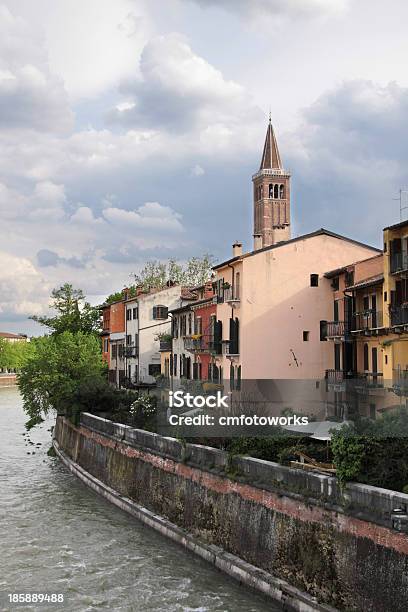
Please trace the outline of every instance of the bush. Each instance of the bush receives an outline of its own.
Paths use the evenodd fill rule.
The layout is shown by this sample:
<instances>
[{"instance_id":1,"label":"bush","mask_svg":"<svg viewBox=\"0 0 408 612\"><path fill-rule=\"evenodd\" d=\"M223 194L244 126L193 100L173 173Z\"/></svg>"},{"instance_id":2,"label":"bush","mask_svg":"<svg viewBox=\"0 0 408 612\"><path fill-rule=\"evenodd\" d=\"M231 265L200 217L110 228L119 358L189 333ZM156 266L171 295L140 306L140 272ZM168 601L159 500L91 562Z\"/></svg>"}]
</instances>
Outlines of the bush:
<instances>
[{"instance_id":1,"label":"bush","mask_svg":"<svg viewBox=\"0 0 408 612\"><path fill-rule=\"evenodd\" d=\"M402 491L408 481L408 412L405 407L386 414L376 421L362 419L353 425L344 426L333 433L331 444L338 479L343 484L349 481L356 481L374 486Z\"/></svg>"}]
</instances>

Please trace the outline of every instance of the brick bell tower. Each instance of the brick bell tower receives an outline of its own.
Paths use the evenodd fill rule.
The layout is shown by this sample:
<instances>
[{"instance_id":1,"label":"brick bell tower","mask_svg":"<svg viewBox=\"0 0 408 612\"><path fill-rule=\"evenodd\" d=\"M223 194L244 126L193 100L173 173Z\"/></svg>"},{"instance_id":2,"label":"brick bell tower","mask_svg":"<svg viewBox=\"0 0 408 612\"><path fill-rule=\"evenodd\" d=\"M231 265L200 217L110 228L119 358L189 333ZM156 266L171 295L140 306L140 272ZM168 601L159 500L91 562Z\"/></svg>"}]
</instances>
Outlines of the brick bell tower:
<instances>
[{"instance_id":1,"label":"brick bell tower","mask_svg":"<svg viewBox=\"0 0 408 612\"><path fill-rule=\"evenodd\" d=\"M269 121L261 163L259 171L252 176L253 186L254 212L254 250L269 246L290 239L291 235L290 224L290 173L283 169L275 134L269 117Z\"/></svg>"}]
</instances>

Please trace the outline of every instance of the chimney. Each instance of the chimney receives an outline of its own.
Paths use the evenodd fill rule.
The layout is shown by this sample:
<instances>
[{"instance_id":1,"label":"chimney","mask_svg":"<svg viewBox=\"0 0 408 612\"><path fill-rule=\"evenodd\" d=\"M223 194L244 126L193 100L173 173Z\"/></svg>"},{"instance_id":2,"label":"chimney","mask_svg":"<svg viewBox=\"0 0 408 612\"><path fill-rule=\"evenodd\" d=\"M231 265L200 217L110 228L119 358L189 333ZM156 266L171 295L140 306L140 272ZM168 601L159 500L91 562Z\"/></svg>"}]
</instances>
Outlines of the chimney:
<instances>
[{"instance_id":1,"label":"chimney","mask_svg":"<svg viewBox=\"0 0 408 612\"><path fill-rule=\"evenodd\" d=\"M254 251L256 251L262 248L263 247L262 240L262 236L260 235L254 235Z\"/></svg>"},{"instance_id":2,"label":"chimney","mask_svg":"<svg viewBox=\"0 0 408 612\"><path fill-rule=\"evenodd\" d=\"M233 257L237 257L242 255L242 243L236 241L233 245Z\"/></svg>"}]
</instances>

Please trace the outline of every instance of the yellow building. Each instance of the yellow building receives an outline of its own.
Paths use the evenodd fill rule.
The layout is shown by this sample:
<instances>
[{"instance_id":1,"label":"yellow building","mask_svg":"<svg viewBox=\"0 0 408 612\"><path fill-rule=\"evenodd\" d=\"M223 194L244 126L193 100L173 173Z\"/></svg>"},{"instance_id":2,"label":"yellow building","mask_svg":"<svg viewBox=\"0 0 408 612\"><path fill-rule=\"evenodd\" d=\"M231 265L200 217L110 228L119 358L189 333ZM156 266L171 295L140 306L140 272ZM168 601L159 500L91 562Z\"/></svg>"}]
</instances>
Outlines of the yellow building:
<instances>
[{"instance_id":1,"label":"yellow building","mask_svg":"<svg viewBox=\"0 0 408 612\"><path fill-rule=\"evenodd\" d=\"M408 220L384 229L384 324L389 330L389 334L384 344L384 378L393 381L397 387L403 384L408 378Z\"/></svg>"}]
</instances>

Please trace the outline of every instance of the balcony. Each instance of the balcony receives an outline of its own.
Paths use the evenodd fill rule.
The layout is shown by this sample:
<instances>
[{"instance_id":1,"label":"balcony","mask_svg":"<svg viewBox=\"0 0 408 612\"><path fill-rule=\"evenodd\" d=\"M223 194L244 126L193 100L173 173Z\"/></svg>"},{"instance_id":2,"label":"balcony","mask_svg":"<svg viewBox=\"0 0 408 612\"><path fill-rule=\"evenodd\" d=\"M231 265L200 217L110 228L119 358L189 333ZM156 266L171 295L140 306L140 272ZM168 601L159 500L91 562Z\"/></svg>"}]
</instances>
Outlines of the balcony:
<instances>
[{"instance_id":1,"label":"balcony","mask_svg":"<svg viewBox=\"0 0 408 612\"><path fill-rule=\"evenodd\" d=\"M171 352L172 348L172 340L160 340L159 343L159 351L162 352Z\"/></svg>"},{"instance_id":2,"label":"balcony","mask_svg":"<svg viewBox=\"0 0 408 612\"><path fill-rule=\"evenodd\" d=\"M352 333L360 333L366 335L377 335L379 329L383 329L383 312L370 309L362 312L358 312L353 314L353 320Z\"/></svg>"},{"instance_id":3,"label":"balcony","mask_svg":"<svg viewBox=\"0 0 408 612\"><path fill-rule=\"evenodd\" d=\"M401 326L408 325L408 303L400 305L390 306L390 314L391 326Z\"/></svg>"},{"instance_id":4,"label":"balcony","mask_svg":"<svg viewBox=\"0 0 408 612\"><path fill-rule=\"evenodd\" d=\"M226 356L227 358L234 357L238 357L239 355L239 347L237 342L234 342L229 340L226 340L222 341L222 354Z\"/></svg>"},{"instance_id":5,"label":"balcony","mask_svg":"<svg viewBox=\"0 0 408 612\"><path fill-rule=\"evenodd\" d=\"M326 391L342 392L346 390L345 375L343 370L330 369L325 371L326 385Z\"/></svg>"},{"instance_id":6,"label":"balcony","mask_svg":"<svg viewBox=\"0 0 408 612\"><path fill-rule=\"evenodd\" d=\"M390 270L392 274L402 272L408 270L408 253L393 253L390 258Z\"/></svg>"},{"instance_id":7,"label":"balcony","mask_svg":"<svg viewBox=\"0 0 408 612\"><path fill-rule=\"evenodd\" d=\"M363 373L359 373L356 375L355 386L362 388L365 390L376 389L384 389L383 372L365 372Z\"/></svg>"},{"instance_id":8,"label":"balcony","mask_svg":"<svg viewBox=\"0 0 408 612\"><path fill-rule=\"evenodd\" d=\"M225 288L224 289L224 302L226 302L231 305L235 305L234 304L238 305L240 302L240 293L239 288L229 286L231 287Z\"/></svg>"},{"instance_id":9,"label":"balcony","mask_svg":"<svg viewBox=\"0 0 408 612\"><path fill-rule=\"evenodd\" d=\"M185 337L184 341L184 345L185 349L191 352L204 353L209 353L216 352L216 344L214 340L214 336L210 334L200 335L194 335Z\"/></svg>"},{"instance_id":10,"label":"balcony","mask_svg":"<svg viewBox=\"0 0 408 612\"><path fill-rule=\"evenodd\" d=\"M393 386L394 392L398 395L404 395L404 396L408 395L408 370L397 369L393 369Z\"/></svg>"},{"instance_id":11,"label":"balcony","mask_svg":"<svg viewBox=\"0 0 408 612\"><path fill-rule=\"evenodd\" d=\"M328 321L326 324L326 328L324 336L327 338L333 338L344 337L346 330L346 323L343 321Z\"/></svg>"},{"instance_id":12,"label":"balcony","mask_svg":"<svg viewBox=\"0 0 408 612\"><path fill-rule=\"evenodd\" d=\"M126 345L124 348L124 357L127 358L135 358L138 356L138 352L139 348L138 345L131 344L133 345Z\"/></svg>"}]
</instances>

